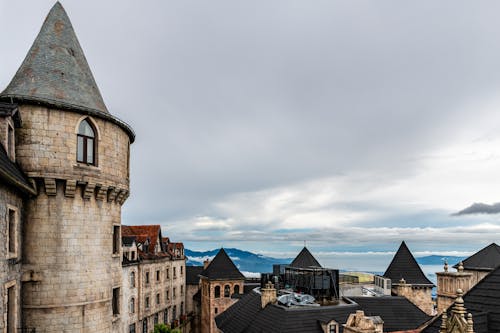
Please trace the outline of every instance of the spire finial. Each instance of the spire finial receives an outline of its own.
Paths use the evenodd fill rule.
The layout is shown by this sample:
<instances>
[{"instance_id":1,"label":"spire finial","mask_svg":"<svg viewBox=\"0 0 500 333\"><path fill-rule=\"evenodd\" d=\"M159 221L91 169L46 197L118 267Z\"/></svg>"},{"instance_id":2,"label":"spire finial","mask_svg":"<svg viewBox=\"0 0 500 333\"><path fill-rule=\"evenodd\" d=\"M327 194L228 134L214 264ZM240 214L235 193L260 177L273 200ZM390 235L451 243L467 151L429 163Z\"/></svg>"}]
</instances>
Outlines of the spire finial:
<instances>
[{"instance_id":1,"label":"spire finial","mask_svg":"<svg viewBox=\"0 0 500 333\"><path fill-rule=\"evenodd\" d=\"M464 268L463 263L464 262L460 261L457 269L458 272L463 272Z\"/></svg>"}]
</instances>

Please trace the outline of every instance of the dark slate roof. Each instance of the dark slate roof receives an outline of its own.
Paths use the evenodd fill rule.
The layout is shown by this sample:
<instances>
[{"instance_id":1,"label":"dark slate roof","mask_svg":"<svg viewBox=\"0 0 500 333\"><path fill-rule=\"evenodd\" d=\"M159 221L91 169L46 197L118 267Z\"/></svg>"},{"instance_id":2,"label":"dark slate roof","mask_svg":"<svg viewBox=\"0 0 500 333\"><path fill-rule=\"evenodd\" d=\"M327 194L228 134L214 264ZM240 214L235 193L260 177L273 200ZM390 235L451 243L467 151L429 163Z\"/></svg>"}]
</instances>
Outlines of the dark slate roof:
<instances>
[{"instance_id":1,"label":"dark slate roof","mask_svg":"<svg viewBox=\"0 0 500 333\"><path fill-rule=\"evenodd\" d=\"M6 183L23 192L29 194L36 194L35 189L31 186L26 177L18 166L18 165L11 161L3 145L0 143L0 179L2 179L2 183Z\"/></svg>"},{"instance_id":2,"label":"dark slate roof","mask_svg":"<svg viewBox=\"0 0 500 333\"><path fill-rule=\"evenodd\" d=\"M104 118L116 123L125 130L133 141L135 136L133 130L122 121L110 115L105 105L84 54L68 17L61 4L57 2L52 8L46 18L37 37L23 62L8 86L0 95L0 99L4 100L40 104L71 110Z\"/></svg>"},{"instance_id":3,"label":"dark slate roof","mask_svg":"<svg viewBox=\"0 0 500 333\"><path fill-rule=\"evenodd\" d=\"M189 285L198 285L200 280L199 276L202 272L203 270L203 266L186 266L186 284Z\"/></svg>"},{"instance_id":4,"label":"dark slate roof","mask_svg":"<svg viewBox=\"0 0 500 333\"><path fill-rule=\"evenodd\" d=\"M304 247L294 260L291 262L290 266L298 268L320 267L322 267L320 264L314 257L306 247Z\"/></svg>"},{"instance_id":5,"label":"dark slate roof","mask_svg":"<svg viewBox=\"0 0 500 333\"><path fill-rule=\"evenodd\" d=\"M486 271L495 269L496 267L500 265L500 246L495 243L492 243L466 259L463 261L463 265L464 269L469 270L486 270ZM458 268L458 264L453 266L454 268Z\"/></svg>"},{"instance_id":6,"label":"dark slate roof","mask_svg":"<svg viewBox=\"0 0 500 333\"><path fill-rule=\"evenodd\" d=\"M200 274L210 280L235 280L244 279L244 277L227 254L222 247L214 258L210 263L207 268L203 270Z\"/></svg>"},{"instance_id":7,"label":"dark slate roof","mask_svg":"<svg viewBox=\"0 0 500 333\"><path fill-rule=\"evenodd\" d=\"M389 266L383 276L392 280L392 284L398 284L403 277L408 284L434 286L432 282L427 278L416 261L414 257L403 240L397 252L393 258Z\"/></svg>"},{"instance_id":8,"label":"dark slate roof","mask_svg":"<svg viewBox=\"0 0 500 333\"><path fill-rule=\"evenodd\" d=\"M403 331L417 328L424 323L428 321L431 317L421 310L414 304L404 297L394 297L389 296L385 297L350 297L348 298L359 304L367 316L380 316L384 322L384 332L388 332Z\"/></svg>"},{"instance_id":9,"label":"dark slate roof","mask_svg":"<svg viewBox=\"0 0 500 333\"><path fill-rule=\"evenodd\" d=\"M363 310L367 316L380 316L384 322L384 332L390 332L415 329L431 318L404 297L363 297L349 298L354 301L353 304L333 306L290 308L278 305L269 305L262 309L260 293L254 290L216 317L217 327L225 333L274 332L322 333L320 322L327 322L334 320L340 324L345 324L349 315L359 310ZM342 325L339 332L343 331Z\"/></svg>"},{"instance_id":10,"label":"dark slate roof","mask_svg":"<svg viewBox=\"0 0 500 333\"><path fill-rule=\"evenodd\" d=\"M463 296L464 305L468 312L473 313L474 333L500 333L500 267L498 267L484 278ZM435 333L439 332L439 327L441 323L441 317L436 317L422 333Z\"/></svg>"}]
</instances>

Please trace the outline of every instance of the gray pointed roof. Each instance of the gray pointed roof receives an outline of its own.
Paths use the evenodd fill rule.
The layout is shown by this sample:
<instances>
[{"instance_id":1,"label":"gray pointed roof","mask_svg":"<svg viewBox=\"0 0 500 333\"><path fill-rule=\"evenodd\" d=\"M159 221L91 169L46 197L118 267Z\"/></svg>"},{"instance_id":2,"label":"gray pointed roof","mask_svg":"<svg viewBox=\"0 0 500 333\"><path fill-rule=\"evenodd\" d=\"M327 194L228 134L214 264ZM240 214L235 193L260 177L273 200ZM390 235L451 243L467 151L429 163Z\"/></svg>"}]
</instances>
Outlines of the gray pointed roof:
<instances>
[{"instance_id":1,"label":"gray pointed roof","mask_svg":"<svg viewBox=\"0 0 500 333\"><path fill-rule=\"evenodd\" d=\"M463 265L464 269L469 270L481 270L488 271L494 269L500 265L500 246L495 243L491 243L491 244L487 246L463 261ZM458 268L458 263L452 267Z\"/></svg>"},{"instance_id":2,"label":"gray pointed roof","mask_svg":"<svg viewBox=\"0 0 500 333\"><path fill-rule=\"evenodd\" d=\"M433 283L427 278L418 264L404 241L403 241L383 276L391 279L393 285L398 285L403 277L408 284L419 285L433 287Z\"/></svg>"},{"instance_id":3,"label":"gray pointed roof","mask_svg":"<svg viewBox=\"0 0 500 333\"><path fill-rule=\"evenodd\" d=\"M318 267L322 267L320 264L314 257L306 247L304 247L294 260L292 262L290 265L292 267L301 268Z\"/></svg>"},{"instance_id":4,"label":"gray pointed roof","mask_svg":"<svg viewBox=\"0 0 500 333\"><path fill-rule=\"evenodd\" d=\"M51 9L26 57L10 83L0 95L1 100L40 104L75 111L100 117L113 121L126 130L133 141L134 133L130 127L118 119L110 115L107 109L96 83L68 16L61 4L57 2Z\"/></svg>"},{"instance_id":5,"label":"gray pointed roof","mask_svg":"<svg viewBox=\"0 0 500 333\"><path fill-rule=\"evenodd\" d=\"M235 265L223 248L221 248L217 254L207 267L207 268L202 271L200 275L209 279L210 280L239 280L245 278Z\"/></svg>"}]
</instances>

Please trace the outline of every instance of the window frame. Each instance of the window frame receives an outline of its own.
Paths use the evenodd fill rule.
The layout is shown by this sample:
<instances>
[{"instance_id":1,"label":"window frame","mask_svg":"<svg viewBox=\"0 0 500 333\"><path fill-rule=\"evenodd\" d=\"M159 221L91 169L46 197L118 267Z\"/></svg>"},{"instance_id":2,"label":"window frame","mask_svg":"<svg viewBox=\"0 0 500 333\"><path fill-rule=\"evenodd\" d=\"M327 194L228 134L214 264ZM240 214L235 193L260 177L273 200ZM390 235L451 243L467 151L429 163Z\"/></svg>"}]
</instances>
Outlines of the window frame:
<instances>
[{"instance_id":1,"label":"window frame","mask_svg":"<svg viewBox=\"0 0 500 333\"><path fill-rule=\"evenodd\" d=\"M97 139L98 135L97 129L93 121L88 117L81 120L78 124L77 130L76 151L76 162L88 165L97 166ZM93 137L80 133L80 127L83 122L85 122L89 125L92 130L94 135ZM88 161L88 144L89 140L92 140L92 161ZM79 158L79 138L82 138L82 154L83 158L81 161Z\"/></svg>"},{"instance_id":2,"label":"window frame","mask_svg":"<svg viewBox=\"0 0 500 333\"><path fill-rule=\"evenodd\" d=\"M18 232L19 224L19 212L17 208L11 205L7 205L6 224L7 230L6 234L7 238L6 242L6 249L7 259L13 259L18 257L19 243L19 236ZM13 251L11 251L11 243L13 248ZM11 221L11 216L13 217Z\"/></svg>"}]
</instances>

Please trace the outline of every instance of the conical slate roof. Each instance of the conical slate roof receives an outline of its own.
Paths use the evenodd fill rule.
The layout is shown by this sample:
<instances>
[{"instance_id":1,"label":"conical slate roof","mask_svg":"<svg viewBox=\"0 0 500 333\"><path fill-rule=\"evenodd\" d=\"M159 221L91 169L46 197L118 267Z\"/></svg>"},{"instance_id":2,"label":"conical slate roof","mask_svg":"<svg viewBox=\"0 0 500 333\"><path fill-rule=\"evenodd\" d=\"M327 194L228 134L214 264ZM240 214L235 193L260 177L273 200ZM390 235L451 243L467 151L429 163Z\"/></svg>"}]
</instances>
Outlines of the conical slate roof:
<instances>
[{"instance_id":1,"label":"conical slate roof","mask_svg":"<svg viewBox=\"0 0 500 333\"><path fill-rule=\"evenodd\" d=\"M108 113L108 112L81 47L76 36L71 23L62 5L58 1L52 8L46 18L37 37L22 64L8 86L0 95L4 99L22 100L54 106L58 108L75 109L84 111L91 110L101 113Z\"/></svg>"},{"instance_id":2,"label":"conical slate roof","mask_svg":"<svg viewBox=\"0 0 500 333\"><path fill-rule=\"evenodd\" d=\"M402 278L409 284L419 285L434 286L432 282L426 277L410 251L404 241L403 241L383 276L392 280L392 284L399 284Z\"/></svg>"},{"instance_id":3,"label":"conical slate roof","mask_svg":"<svg viewBox=\"0 0 500 333\"><path fill-rule=\"evenodd\" d=\"M217 254L207 267L199 274L211 280L239 280L244 279L244 277L227 254L222 247Z\"/></svg>"},{"instance_id":4,"label":"conical slate roof","mask_svg":"<svg viewBox=\"0 0 500 333\"><path fill-rule=\"evenodd\" d=\"M132 143L135 139L135 134L131 127L108 112L81 47L76 36L70 21L62 5L58 1L52 8L46 18L37 37L23 62L8 86L0 95L0 100L11 102L40 104L103 118L116 124L126 131Z\"/></svg>"},{"instance_id":5,"label":"conical slate roof","mask_svg":"<svg viewBox=\"0 0 500 333\"><path fill-rule=\"evenodd\" d=\"M494 269L500 265L500 246L495 243L492 243L466 259L463 261L463 265L464 269L469 270L483 270L488 271ZM458 264L454 266L454 268L458 268Z\"/></svg>"},{"instance_id":6,"label":"conical slate roof","mask_svg":"<svg viewBox=\"0 0 500 333\"><path fill-rule=\"evenodd\" d=\"M322 267L320 264L314 257L306 247L304 247L294 260L292 262L290 265L292 267L301 268L318 267Z\"/></svg>"}]
</instances>

